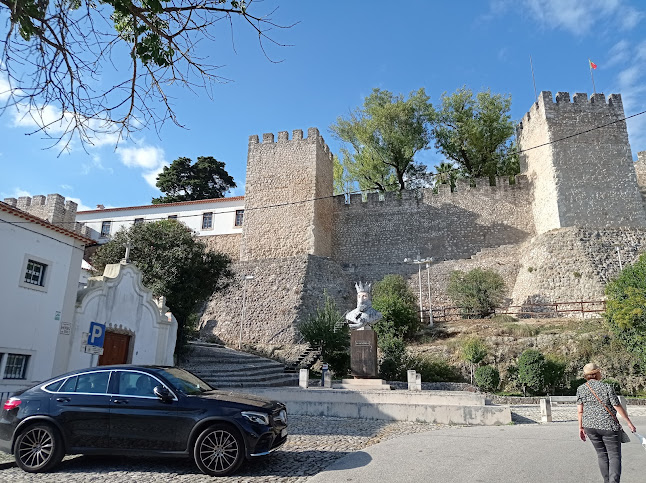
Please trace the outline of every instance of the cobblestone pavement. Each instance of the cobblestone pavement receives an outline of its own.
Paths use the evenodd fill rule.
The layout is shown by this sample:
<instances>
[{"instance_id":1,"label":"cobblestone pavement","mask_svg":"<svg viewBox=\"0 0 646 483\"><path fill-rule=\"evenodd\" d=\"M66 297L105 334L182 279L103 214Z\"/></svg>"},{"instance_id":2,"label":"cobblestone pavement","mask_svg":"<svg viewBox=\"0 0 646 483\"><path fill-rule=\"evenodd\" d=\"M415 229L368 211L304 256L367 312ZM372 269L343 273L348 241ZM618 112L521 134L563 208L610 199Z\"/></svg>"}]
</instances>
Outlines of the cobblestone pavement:
<instances>
[{"instance_id":1,"label":"cobblestone pavement","mask_svg":"<svg viewBox=\"0 0 646 483\"><path fill-rule=\"evenodd\" d=\"M382 441L406 434L433 431L447 426L420 423L372 421L350 419L292 416L290 420L290 437L283 447L269 456L246 463L235 476L217 479L217 483L252 483L269 482L302 483L341 457ZM0 482L98 482L105 483L179 481L204 482L213 483L213 479L200 473L196 466L189 459L149 458L136 458L105 456L72 456L66 458L53 474L27 474L15 467L0 470ZM540 408L536 405L512 406L512 418L515 424L534 424L540 421ZM564 405L552 408L553 421L576 421L576 405ZM628 408L631 415L646 415L646 407ZM0 453L0 464L12 460L11 456Z\"/></svg>"}]
</instances>

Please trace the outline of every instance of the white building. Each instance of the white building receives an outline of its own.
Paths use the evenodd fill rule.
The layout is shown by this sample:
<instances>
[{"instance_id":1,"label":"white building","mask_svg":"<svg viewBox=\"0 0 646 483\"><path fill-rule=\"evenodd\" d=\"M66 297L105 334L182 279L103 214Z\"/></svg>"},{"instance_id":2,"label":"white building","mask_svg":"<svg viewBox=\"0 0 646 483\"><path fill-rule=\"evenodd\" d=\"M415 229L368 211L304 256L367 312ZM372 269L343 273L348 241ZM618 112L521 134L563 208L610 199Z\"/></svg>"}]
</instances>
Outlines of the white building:
<instances>
[{"instance_id":1,"label":"white building","mask_svg":"<svg viewBox=\"0 0 646 483\"><path fill-rule=\"evenodd\" d=\"M244 196L172 203L115 208L106 208L100 207L95 210L83 211L76 213L76 221L85 224L89 229L90 236L99 243L105 243L121 228L129 228L133 224L166 219L176 219L184 223L199 236L235 234L241 234L244 210Z\"/></svg>"},{"instance_id":2,"label":"white building","mask_svg":"<svg viewBox=\"0 0 646 483\"><path fill-rule=\"evenodd\" d=\"M66 229L4 203L0 202L0 301L3 310L0 319L0 393L12 392L68 370L68 360L71 342L76 298L84 247L93 241L82 235Z\"/></svg>"}]
</instances>

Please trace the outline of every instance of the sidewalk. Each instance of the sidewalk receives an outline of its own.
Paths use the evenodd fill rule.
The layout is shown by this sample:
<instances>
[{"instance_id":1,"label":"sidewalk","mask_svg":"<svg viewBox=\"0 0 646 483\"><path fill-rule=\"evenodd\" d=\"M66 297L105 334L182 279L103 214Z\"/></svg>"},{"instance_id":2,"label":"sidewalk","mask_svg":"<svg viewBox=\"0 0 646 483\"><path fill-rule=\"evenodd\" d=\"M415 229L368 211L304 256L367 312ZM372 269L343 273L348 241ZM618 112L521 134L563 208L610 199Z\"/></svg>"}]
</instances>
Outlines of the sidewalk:
<instances>
[{"instance_id":1,"label":"sidewalk","mask_svg":"<svg viewBox=\"0 0 646 483\"><path fill-rule=\"evenodd\" d=\"M542 424L523 424L494 427L475 427L455 428L405 436L380 443L339 459L324 471L309 479L308 483L368 482L381 481L392 483L426 482L431 481L446 483L490 482L495 483L542 482L576 483L601 481L595 452L590 442L583 443L579 440L576 421ZM623 457L622 483L643 483L646 470L646 450L633 439L632 443L622 445ZM642 434L646 432L646 416L634 416L632 420Z\"/></svg>"}]
</instances>

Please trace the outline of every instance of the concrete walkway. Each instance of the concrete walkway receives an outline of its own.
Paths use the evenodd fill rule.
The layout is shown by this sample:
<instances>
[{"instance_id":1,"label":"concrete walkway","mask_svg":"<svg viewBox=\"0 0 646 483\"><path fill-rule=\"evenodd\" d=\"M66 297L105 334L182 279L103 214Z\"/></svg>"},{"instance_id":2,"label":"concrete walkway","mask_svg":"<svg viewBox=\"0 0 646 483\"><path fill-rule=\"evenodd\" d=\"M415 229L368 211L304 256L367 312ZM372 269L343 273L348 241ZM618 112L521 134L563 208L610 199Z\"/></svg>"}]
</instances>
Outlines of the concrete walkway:
<instances>
[{"instance_id":1,"label":"concrete walkway","mask_svg":"<svg viewBox=\"0 0 646 483\"><path fill-rule=\"evenodd\" d=\"M577 422L556 422L546 424L453 428L404 436L383 442L341 458L322 472L308 480L308 483L371 482L405 483L416 482L469 483L474 482L491 483L533 483L556 482L561 483L602 482L594 449L589 441L583 443L578 439ZM623 461L622 483L644 483L646 471L646 451L633 436L633 442L622 445ZM641 434L646 433L646 417L640 416L631 418Z\"/></svg>"}]
</instances>

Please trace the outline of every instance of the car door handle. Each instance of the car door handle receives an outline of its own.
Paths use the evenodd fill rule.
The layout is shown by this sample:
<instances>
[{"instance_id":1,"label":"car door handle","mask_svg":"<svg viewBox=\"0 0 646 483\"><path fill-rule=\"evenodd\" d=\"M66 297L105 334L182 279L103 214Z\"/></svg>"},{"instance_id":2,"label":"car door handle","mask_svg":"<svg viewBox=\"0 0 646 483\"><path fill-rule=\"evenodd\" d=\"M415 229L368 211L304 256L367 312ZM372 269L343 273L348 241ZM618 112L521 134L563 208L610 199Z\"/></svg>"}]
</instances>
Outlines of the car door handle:
<instances>
[{"instance_id":1,"label":"car door handle","mask_svg":"<svg viewBox=\"0 0 646 483\"><path fill-rule=\"evenodd\" d=\"M60 397L55 399L57 400L55 401L60 402L70 402L71 399L68 397Z\"/></svg>"},{"instance_id":2,"label":"car door handle","mask_svg":"<svg viewBox=\"0 0 646 483\"><path fill-rule=\"evenodd\" d=\"M127 404L128 402L127 400L119 399L114 399L111 401L115 404Z\"/></svg>"}]
</instances>

